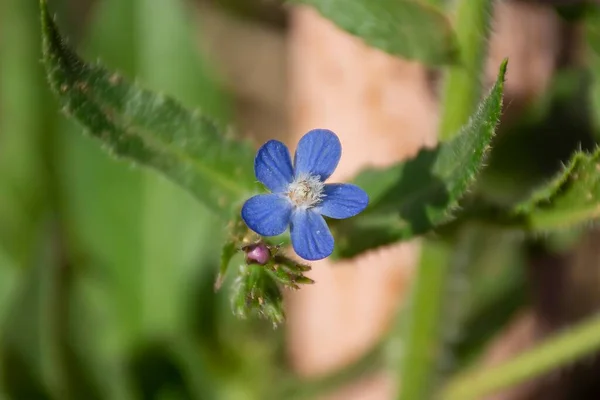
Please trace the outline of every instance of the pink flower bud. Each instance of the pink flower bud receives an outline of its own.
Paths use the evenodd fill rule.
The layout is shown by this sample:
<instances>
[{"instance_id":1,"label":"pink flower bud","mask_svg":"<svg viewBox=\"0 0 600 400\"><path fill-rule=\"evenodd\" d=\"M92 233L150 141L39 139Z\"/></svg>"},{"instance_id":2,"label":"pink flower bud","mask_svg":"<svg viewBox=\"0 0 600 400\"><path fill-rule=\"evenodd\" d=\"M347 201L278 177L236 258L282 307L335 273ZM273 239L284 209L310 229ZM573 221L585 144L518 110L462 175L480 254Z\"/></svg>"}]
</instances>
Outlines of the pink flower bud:
<instances>
[{"instance_id":1,"label":"pink flower bud","mask_svg":"<svg viewBox=\"0 0 600 400\"><path fill-rule=\"evenodd\" d=\"M263 265L267 264L271 257L271 253L267 245L262 242L257 243L245 246L241 249L245 252L245 257L247 265L254 264Z\"/></svg>"}]
</instances>

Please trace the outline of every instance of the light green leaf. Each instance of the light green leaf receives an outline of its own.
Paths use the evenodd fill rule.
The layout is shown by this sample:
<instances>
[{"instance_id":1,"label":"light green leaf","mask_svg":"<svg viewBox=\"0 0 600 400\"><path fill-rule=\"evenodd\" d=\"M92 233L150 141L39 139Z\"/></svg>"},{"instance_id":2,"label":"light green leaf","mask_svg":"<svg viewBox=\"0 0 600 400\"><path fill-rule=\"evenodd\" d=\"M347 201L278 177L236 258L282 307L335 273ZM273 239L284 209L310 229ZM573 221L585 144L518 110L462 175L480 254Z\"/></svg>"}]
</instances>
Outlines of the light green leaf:
<instances>
[{"instance_id":1,"label":"light green leaf","mask_svg":"<svg viewBox=\"0 0 600 400\"><path fill-rule=\"evenodd\" d=\"M457 48L454 34L449 21L443 13L433 6L413 0L289 0L293 3L306 4L312 6L326 18L330 20L342 29L361 38L369 45L396 56L423 62L429 65L439 65L454 62L457 54Z\"/></svg>"},{"instance_id":2,"label":"light green leaf","mask_svg":"<svg viewBox=\"0 0 600 400\"><path fill-rule=\"evenodd\" d=\"M368 249L392 243L399 240L406 240L429 231L453 218L452 212L469 187L474 182L483 163L501 113L504 82L507 60L502 63L496 83L469 122L455 139L441 144L435 149L421 151L416 158L396 165L384 170L371 170L363 172L356 178L355 183L367 191L370 197L370 205L364 213L356 217L333 224L335 228L338 254L344 257L352 256Z\"/></svg>"},{"instance_id":3,"label":"light green leaf","mask_svg":"<svg viewBox=\"0 0 600 400\"><path fill-rule=\"evenodd\" d=\"M579 151L575 153L568 164L550 181L533 192L530 197L515 206L514 214L522 219L527 229L535 231L548 231L576 226L598 218L600 214L600 149L591 154Z\"/></svg>"},{"instance_id":4,"label":"light green leaf","mask_svg":"<svg viewBox=\"0 0 600 400\"><path fill-rule=\"evenodd\" d=\"M44 59L50 83L66 111L85 126L90 134L101 141L114 154L157 169L187 189L213 210L226 217L255 187L252 170L243 166L252 165L253 151L250 146L234 139L213 121L198 111L188 110L168 96L156 94L129 83L119 74L107 70L98 65L87 65L66 45L50 15L45 0L41 0Z\"/></svg>"}]
</instances>

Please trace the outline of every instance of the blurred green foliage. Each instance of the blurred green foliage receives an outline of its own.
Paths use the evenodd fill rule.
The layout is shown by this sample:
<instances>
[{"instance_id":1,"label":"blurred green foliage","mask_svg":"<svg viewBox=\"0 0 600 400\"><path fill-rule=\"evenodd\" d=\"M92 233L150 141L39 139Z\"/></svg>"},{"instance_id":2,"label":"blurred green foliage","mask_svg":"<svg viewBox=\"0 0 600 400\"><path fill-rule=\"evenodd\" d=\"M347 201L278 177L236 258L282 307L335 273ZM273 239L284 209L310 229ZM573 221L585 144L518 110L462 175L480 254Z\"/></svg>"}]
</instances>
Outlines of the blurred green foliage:
<instances>
[{"instance_id":1,"label":"blurred green foliage","mask_svg":"<svg viewBox=\"0 0 600 400\"><path fill-rule=\"evenodd\" d=\"M284 358L283 330L253 318L240 320L230 310L245 318L251 309L280 323L283 319L281 288L311 281L301 275L308 268L279 254L266 267L244 265L238 248L253 237L245 228L233 234L222 217L218 196L204 196L209 180L192 183L182 177L192 169L175 161L161 164L155 157L144 159L128 146L121 154L130 158L115 160L94 141L82 135L83 127L65 116L87 101L104 110L140 95L139 109L159 99L174 98L184 106L177 111L198 109L183 137L206 140L213 148L190 153L189 160L207 161L208 168L191 173L220 172L236 177L232 164L242 163L245 178L235 182L245 196L257 190L250 172L251 150L219 154L225 145L239 146L227 126L235 126L232 95L223 89L216 64L198 49L192 4L181 0L104 0L93 2L87 15L65 0L51 1L51 10L58 11L60 31L69 32L72 47L87 60L99 59L110 73L93 65L83 88L75 85L85 74L72 76L67 83L77 90L57 101L50 93L42 64L38 0L0 0L0 399L217 399L229 400L314 398L379 367L396 370L404 383L401 399L471 398L539 376L599 350L600 322L591 320L494 370L473 372L486 346L530 301L530 246L541 246L547 254L569 252L581 230L538 237L529 233L592 225L598 218L599 59L598 6L560 7L560 14L573 24L585 24L588 65L558 69L548 90L494 135L500 112L504 69L495 88L476 112L473 105L482 98L480 76L486 50L492 1L458 0L456 18L437 1L381 2L356 0L351 8L339 0L304 0L343 29L385 52L433 65L453 63L447 74L442 117L443 144L391 169L366 171L357 179L376 201L363 216L336 226L342 257L416 235L425 235L423 254L409 301L401 310L390 333L355 362L329 375L308 380L295 377ZM119 121L111 146L132 134L161 150L154 140L168 138L179 122L117 108L109 122ZM97 89L115 76L126 95L99 102ZM66 58L45 61L59 76L73 57L55 41ZM259 9L234 0L226 0L223 7L250 14ZM95 123L82 111L73 114L93 132ZM178 181L179 185L133 161L156 167ZM224 201L234 208L244 196L232 196ZM158 95L125 86L132 81ZM397 210L410 224L398 227ZM458 125L464 125L462 134L452 139ZM223 290L214 291L218 273ZM54 79L55 91L60 93L63 85ZM193 129L198 120L208 129ZM393 234L382 240L388 227ZM65 21L79 21L77 28Z\"/></svg>"},{"instance_id":2,"label":"blurred green foliage","mask_svg":"<svg viewBox=\"0 0 600 400\"><path fill-rule=\"evenodd\" d=\"M8 398L21 399L190 399L241 399L262 398L266 378L254 379L253 374L269 375L269 368L257 370L250 367L278 349L278 332L271 341L254 343L255 327L238 322L231 313L227 294L213 292L224 229L218 223L218 218L183 189L155 173L132 166L129 162L115 161L95 143L81 135L82 126L63 117L48 89L40 59L39 4L35 1L6 0L2 2L2 62L0 153L0 290L2 325L2 390ZM191 107L200 107L224 125L231 120L231 99L217 82L213 65L199 53L189 6L180 1L109 0L94 3L86 29L79 41L87 53L155 90L172 94ZM52 2L55 9L68 10L66 6Z\"/></svg>"}]
</instances>

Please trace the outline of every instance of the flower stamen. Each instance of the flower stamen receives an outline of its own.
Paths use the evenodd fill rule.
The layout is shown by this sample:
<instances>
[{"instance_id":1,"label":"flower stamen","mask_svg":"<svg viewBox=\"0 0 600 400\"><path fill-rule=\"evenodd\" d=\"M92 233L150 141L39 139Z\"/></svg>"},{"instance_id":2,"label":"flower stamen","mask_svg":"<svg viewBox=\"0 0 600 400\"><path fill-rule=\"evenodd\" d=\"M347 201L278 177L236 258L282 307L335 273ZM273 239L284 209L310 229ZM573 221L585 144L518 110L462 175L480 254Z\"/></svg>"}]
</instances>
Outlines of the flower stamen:
<instances>
[{"instance_id":1,"label":"flower stamen","mask_svg":"<svg viewBox=\"0 0 600 400\"><path fill-rule=\"evenodd\" d=\"M287 195L294 206L305 209L311 208L319 204L325 196L324 193L324 184L318 176L308 175L298 175L288 187Z\"/></svg>"}]
</instances>

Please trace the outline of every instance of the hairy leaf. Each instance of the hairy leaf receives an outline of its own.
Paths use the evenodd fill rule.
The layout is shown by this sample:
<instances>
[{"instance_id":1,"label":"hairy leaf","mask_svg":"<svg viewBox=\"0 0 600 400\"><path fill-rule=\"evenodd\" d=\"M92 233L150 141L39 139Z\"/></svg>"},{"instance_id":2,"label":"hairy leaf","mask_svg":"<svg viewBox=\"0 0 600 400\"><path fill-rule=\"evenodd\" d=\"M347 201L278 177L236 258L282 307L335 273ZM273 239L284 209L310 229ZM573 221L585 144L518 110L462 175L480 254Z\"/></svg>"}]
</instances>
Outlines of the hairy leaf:
<instances>
[{"instance_id":1,"label":"hairy leaf","mask_svg":"<svg viewBox=\"0 0 600 400\"><path fill-rule=\"evenodd\" d=\"M506 59L501 66L497 81L487 97L483 100L475 114L457 137L450 141L441 144L435 149L421 151L417 157L384 170L373 170L365 171L356 178L355 183L367 191L370 197L370 206L364 213L354 218L334 224L338 246L338 254L344 257L352 256L370 248L389 244L399 240L406 240L429 231L439 225L452 219L452 210L456 208L460 199L474 181L483 163L501 113L504 81L507 63Z\"/></svg>"},{"instance_id":2,"label":"hairy leaf","mask_svg":"<svg viewBox=\"0 0 600 400\"><path fill-rule=\"evenodd\" d=\"M254 187L254 178L250 169L243 166L252 165L253 153L251 147L233 139L213 121L198 111L190 111L171 98L163 95L150 92L128 82L118 74L107 70L98 65L90 65L81 60L66 44L49 14L45 0L41 0L44 58L50 84L58 96L65 110L85 126L90 134L101 141L114 154L157 169L193 193L197 198L222 215L227 215Z\"/></svg>"},{"instance_id":3,"label":"hairy leaf","mask_svg":"<svg viewBox=\"0 0 600 400\"><path fill-rule=\"evenodd\" d=\"M418 60L430 65L439 65L453 62L457 53L455 37L449 21L442 12L430 5L413 0L292 0L292 2L306 4L312 6L326 18L330 20L342 29L363 39L368 45L382 50L388 53L408 59Z\"/></svg>"},{"instance_id":4,"label":"hairy leaf","mask_svg":"<svg viewBox=\"0 0 600 400\"><path fill-rule=\"evenodd\" d=\"M600 214L600 148L591 154L580 151L575 153L571 160L564 169L546 184L534 191L530 197L517 205L514 210L515 214L523 217L528 229L536 231L547 231L575 226L597 218Z\"/></svg>"}]
</instances>

